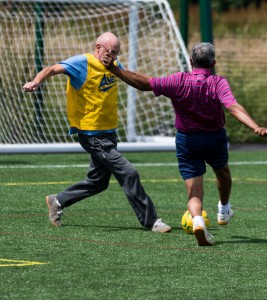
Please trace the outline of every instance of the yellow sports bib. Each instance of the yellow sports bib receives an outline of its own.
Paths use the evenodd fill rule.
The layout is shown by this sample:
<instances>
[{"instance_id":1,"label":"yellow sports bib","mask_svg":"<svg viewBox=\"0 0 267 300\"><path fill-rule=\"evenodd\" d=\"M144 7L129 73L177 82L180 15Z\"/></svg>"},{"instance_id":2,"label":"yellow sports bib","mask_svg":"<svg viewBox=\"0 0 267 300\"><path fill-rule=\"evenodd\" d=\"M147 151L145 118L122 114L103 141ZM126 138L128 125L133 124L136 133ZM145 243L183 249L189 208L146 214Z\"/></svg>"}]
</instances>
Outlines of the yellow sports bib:
<instances>
[{"instance_id":1,"label":"yellow sports bib","mask_svg":"<svg viewBox=\"0 0 267 300\"><path fill-rule=\"evenodd\" d=\"M107 130L117 128L118 124L118 90L116 76L105 68L105 67L93 54L85 54L88 62L88 69L86 81L81 88L76 90L70 83L70 78L68 79L67 90L67 106L68 118L70 123L70 127L75 127L81 130Z\"/></svg>"}]
</instances>

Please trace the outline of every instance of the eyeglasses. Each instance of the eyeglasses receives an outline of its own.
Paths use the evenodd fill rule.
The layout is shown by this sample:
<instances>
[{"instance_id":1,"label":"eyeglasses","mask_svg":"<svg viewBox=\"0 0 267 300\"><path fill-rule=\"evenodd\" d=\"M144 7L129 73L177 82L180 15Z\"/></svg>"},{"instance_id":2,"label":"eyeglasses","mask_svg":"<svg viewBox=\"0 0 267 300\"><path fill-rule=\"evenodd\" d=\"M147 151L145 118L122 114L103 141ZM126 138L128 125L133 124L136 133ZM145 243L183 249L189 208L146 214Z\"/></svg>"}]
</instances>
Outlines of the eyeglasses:
<instances>
[{"instance_id":1,"label":"eyeglasses","mask_svg":"<svg viewBox=\"0 0 267 300\"><path fill-rule=\"evenodd\" d=\"M111 49L107 49L104 45L98 44L102 47L109 53L114 57L115 56L119 56L123 53L122 52L121 50L117 51Z\"/></svg>"}]
</instances>

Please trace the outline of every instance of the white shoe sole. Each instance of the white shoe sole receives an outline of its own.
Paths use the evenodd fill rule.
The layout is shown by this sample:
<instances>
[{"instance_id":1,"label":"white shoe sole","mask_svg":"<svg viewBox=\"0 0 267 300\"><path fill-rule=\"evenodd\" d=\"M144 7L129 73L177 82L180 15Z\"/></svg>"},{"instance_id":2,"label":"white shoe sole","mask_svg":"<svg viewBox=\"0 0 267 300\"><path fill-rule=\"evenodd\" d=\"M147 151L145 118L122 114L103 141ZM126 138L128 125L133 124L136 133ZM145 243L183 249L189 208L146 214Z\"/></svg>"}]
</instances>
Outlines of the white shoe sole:
<instances>
[{"instance_id":1,"label":"white shoe sole","mask_svg":"<svg viewBox=\"0 0 267 300\"><path fill-rule=\"evenodd\" d=\"M217 222L218 225L228 225L231 220L234 216L234 213L232 213L232 214L226 222L226 220L222 220L218 219Z\"/></svg>"},{"instance_id":2,"label":"white shoe sole","mask_svg":"<svg viewBox=\"0 0 267 300\"><path fill-rule=\"evenodd\" d=\"M202 226L196 226L193 231L194 234L197 240L198 244L198 246L210 246L214 245L215 242L211 240L207 240L205 232Z\"/></svg>"}]
</instances>

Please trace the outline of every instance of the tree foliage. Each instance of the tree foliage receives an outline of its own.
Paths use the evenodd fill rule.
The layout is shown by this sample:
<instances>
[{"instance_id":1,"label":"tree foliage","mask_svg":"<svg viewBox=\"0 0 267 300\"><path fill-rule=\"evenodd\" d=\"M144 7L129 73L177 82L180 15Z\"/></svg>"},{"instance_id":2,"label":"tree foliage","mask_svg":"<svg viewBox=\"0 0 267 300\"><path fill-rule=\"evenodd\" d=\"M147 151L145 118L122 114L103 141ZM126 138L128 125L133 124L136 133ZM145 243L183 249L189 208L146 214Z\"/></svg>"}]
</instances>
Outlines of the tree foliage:
<instances>
[{"instance_id":1,"label":"tree foliage","mask_svg":"<svg viewBox=\"0 0 267 300\"><path fill-rule=\"evenodd\" d=\"M212 1L211 2L212 6L220 11L220 12L227 11L232 8L240 9L243 8L248 8L248 6L253 5L260 10L262 2L267 2L266 0L214 0ZM169 0L169 2L172 8L174 9L178 9L182 0ZM192 4L198 4L199 0L190 0L188 1Z\"/></svg>"}]
</instances>

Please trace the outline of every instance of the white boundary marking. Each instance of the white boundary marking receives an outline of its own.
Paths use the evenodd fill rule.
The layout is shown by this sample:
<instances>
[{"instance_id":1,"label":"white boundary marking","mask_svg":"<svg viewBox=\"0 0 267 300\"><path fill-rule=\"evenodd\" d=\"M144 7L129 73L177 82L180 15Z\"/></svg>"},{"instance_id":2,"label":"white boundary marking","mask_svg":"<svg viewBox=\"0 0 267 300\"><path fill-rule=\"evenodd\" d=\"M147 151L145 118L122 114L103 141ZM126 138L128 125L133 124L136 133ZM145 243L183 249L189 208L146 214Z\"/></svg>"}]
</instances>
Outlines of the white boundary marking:
<instances>
[{"instance_id":1,"label":"white boundary marking","mask_svg":"<svg viewBox=\"0 0 267 300\"><path fill-rule=\"evenodd\" d=\"M67 165L63 164L57 165L0 165L0 169L28 169L49 168L87 168L89 167L89 163L87 164L77 164ZM143 167L155 167L174 166L178 166L178 165L177 161L176 163L133 163L134 166ZM267 165L267 161L238 161L236 162L229 162L229 165Z\"/></svg>"}]
</instances>

